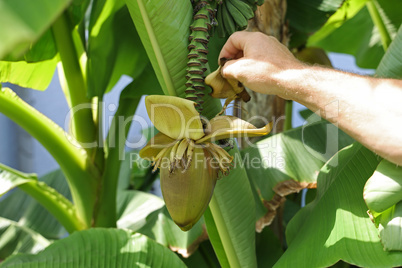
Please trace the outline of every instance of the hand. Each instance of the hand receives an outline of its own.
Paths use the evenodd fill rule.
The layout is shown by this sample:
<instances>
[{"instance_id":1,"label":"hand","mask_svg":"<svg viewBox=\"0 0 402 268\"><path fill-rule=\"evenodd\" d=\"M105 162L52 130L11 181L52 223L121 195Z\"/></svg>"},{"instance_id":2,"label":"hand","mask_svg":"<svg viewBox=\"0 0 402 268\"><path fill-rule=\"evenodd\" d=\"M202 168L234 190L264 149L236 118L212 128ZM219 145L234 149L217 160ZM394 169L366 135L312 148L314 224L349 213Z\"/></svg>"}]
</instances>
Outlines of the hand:
<instances>
[{"instance_id":1,"label":"hand","mask_svg":"<svg viewBox=\"0 0 402 268\"><path fill-rule=\"evenodd\" d=\"M222 49L219 58L230 58L235 60L228 61L224 66L222 70L223 76L227 78L233 78L243 83L245 86L254 91L266 94L275 94L287 99L286 89L282 82L284 71L297 69L301 69L304 65L294 57L290 51L275 38L261 33L249 32L236 32L230 36L228 40Z\"/></svg>"}]
</instances>

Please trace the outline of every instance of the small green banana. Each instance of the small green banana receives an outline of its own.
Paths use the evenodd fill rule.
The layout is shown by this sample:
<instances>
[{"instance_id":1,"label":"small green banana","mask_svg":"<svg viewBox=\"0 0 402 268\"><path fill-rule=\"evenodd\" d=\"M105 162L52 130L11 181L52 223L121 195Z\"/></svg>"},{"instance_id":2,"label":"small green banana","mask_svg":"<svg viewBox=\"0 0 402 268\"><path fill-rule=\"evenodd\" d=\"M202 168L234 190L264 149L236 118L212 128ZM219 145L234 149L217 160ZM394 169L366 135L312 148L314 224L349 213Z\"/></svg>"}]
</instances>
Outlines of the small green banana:
<instances>
[{"instance_id":1,"label":"small green banana","mask_svg":"<svg viewBox=\"0 0 402 268\"><path fill-rule=\"evenodd\" d=\"M221 5L222 11L224 24L225 30L228 35L230 35L236 31L236 26L234 21L227 7L226 2L223 2L222 7Z\"/></svg>"},{"instance_id":2,"label":"small green banana","mask_svg":"<svg viewBox=\"0 0 402 268\"><path fill-rule=\"evenodd\" d=\"M247 27L248 23L248 21L238 9L233 5L231 0L227 0L226 3L227 8L229 12L237 26L238 31L239 30L243 30Z\"/></svg>"},{"instance_id":3,"label":"small green banana","mask_svg":"<svg viewBox=\"0 0 402 268\"><path fill-rule=\"evenodd\" d=\"M222 4L217 7L217 21L218 23L217 28L217 32L219 37L224 38L225 36L225 31L223 19L223 14L222 10L223 8Z\"/></svg>"},{"instance_id":4,"label":"small green banana","mask_svg":"<svg viewBox=\"0 0 402 268\"><path fill-rule=\"evenodd\" d=\"M237 8L247 20L248 20L254 17L254 13L252 7L248 4L240 0L229 0L229 2Z\"/></svg>"}]
</instances>

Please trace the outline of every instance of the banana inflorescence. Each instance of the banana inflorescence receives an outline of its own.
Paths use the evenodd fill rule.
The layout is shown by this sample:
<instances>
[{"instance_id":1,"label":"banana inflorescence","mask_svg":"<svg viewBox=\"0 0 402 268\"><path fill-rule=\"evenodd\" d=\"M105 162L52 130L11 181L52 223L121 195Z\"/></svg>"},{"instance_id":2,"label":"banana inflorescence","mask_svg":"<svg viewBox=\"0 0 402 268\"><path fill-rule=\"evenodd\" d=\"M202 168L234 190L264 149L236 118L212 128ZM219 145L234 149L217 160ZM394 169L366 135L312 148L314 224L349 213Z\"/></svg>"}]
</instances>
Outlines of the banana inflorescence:
<instances>
[{"instance_id":1,"label":"banana inflorescence","mask_svg":"<svg viewBox=\"0 0 402 268\"><path fill-rule=\"evenodd\" d=\"M257 6L263 4L264 0L200 0L193 0L194 10L193 22L190 27L190 32L188 50L189 49L186 80L186 99L196 102L196 108L198 112L202 111L203 98L205 94L205 86L204 82L207 65L208 44L212 28L217 24L217 32L220 37L224 37L229 35L238 30L242 30L246 28L248 24L248 20L254 17L254 12Z\"/></svg>"},{"instance_id":2,"label":"banana inflorescence","mask_svg":"<svg viewBox=\"0 0 402 268\"><path fill-rule=\"evenodd\" d=\"M209 33L208 33L211 29L214 22L214 11L209 3L205 1L200 1L197 5L198 11L194 14L193 22L190 27L191 32L189 39L190 44L188 46L189 51L188 58L186 80L187 78L185 94L186 92L186 99L196 102L196 108L198 112L202 112L202 106L205 87L204 82L205 76L204 74L207 69L206 65L208 61L207 56L208 51Z\"/></svg>"}]
</instances>

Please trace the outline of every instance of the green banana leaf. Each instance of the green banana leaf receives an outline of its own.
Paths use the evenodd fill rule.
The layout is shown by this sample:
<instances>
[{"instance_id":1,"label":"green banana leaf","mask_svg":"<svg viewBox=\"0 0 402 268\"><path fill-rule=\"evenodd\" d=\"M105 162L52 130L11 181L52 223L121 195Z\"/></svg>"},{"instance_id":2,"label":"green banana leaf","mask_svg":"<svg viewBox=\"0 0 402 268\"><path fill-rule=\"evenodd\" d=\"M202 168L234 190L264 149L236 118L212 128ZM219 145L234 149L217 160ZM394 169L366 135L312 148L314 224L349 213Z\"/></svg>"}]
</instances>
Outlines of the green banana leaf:
<instances>
[{"instance_id":1,"label":"green banana leaf","mask_svg":"<svg viewBox=\"0 0 402 268\"><path fill-rule=\"evenodd\" d=\"M142 0L137 1L131 0L125 0L139 35L154 69L159 82L165 94L173 96L180 95L179 92L184 92L186 79L185 80L186 70L184 67L187 63L189 27L192 17L192 9L190 1L154 1L150 2Z\"/></svg>"},{"instance_id":2,"label":"green banana leaf","mask_svg":"<svg viewBox=\"0 0 402 268\"><path fill-rule=\"evenodd\" d=\"M168 268L175 267L186 267L179 257L168 249L145 236L140 234L135 234L131 231L115 229L92 228L94 229L77 232L66 238L55 242L43 251L35 255L25 254L21 254L10 257L0 264L0 268L13 267L17 266L20 267L97 267L164 267Z\"/></svg>"},{"instance_id":3,"label":"green banana leaf","mask_svg":"<svg viewBox=\"0 0 402 268\"><path fill-rule=\"evenodd\" d=\"M30 253L35 254L44 249L51 244L51 242L38 233L27 227L23 223L19 223L11 220L0 217L0 262L8 257L8 256L19 253Z\"/></svg>"},{"instance_id":4,"label":"green banana leaf","mask_svg":"<svg viewBox=\"0 0 402 268\"><path fill-rule=\"evenodd\" d=\"M311 0L307 1L299 0L287 0L287 9L286 18L289 22L290 40L290 48L297 47L304 45L309 36L320 28L328 19L342 4L343 0Z\"/></svg>"},{"instance_id":5,"label":"green banana leaf","mask_svg":"<svg viewBox=\"0 0 402 268\"><path fill-rule=\"evenodd\" d=\"M7 167L2 164L0 164L0 197L5 194L9 191L23 184L31 182L37 182L37 179L36 174L28 174L20 172L17 172L17 171Z\"/></svg>"},{"instance_id":6,"label":"green banana leaf","mask_svg":"<svg viewBox=\"0 0 402 268\"><path fill-rule=\"evenodd\" d=\"M318 172L325 163L328 160L340 149L351 144L354 140L329 122L321 120L319 116L313 113L309 118L306 125L266 138L247 148L242 151L243 160L257 201L257 230L261 231L264 226L270 224L276 213L276 207L279 206L278 199L289 194L297 192L304 188L315 188L316 181Z\"/></svg>"},{"instance_id":7,"label":"green banana leaf","mask_svg":"<svg viewBox=\"0 0 402 268\"><path fill-rule=\"evenodd\" d=\"M312 36L308 42L308 46L318 46L328 51L342 53L350 54L355 56L357 65L363 68L367 68L376 69L384 54L384 49L382 43L382 36L387 36L391 41L395 36L402 22L402 16L400 16L400 10L402 10L402 2L398 0L371 0L379 16L379 19L385 28L380 30L374 24L368 9L367 5L363 7L353 16L348 16L346 20L340 21L335 29L331 31L322 31ZM355 5L350 5L352 9L350 13L356 13ZM343 4L349 6L348 1ZM339 20L339 14L335 14Z\"/></svg>"},{"instance_id":8,"label":"green banana leaf","mask_svg":"<svg viewBox=\"0 0 402 268\"><path fill-rule=\"evenodd\" d=\"M161 1L125 0L139 35L154 69L159 82L165 94L170 95L184 97L186 68L187 64L189 26L191 21L192 13L191 1L165 0ZM225 267L231 266L256 267L255 246L255 222L254 211L255 207L251 190L247 177L246 171L240 166L231 171L230 175L217 182L210 206L211 213L206 212L205 219L210 238L221 265ZM204 110L203 115L210 118L216 115L221 109L220 101L212 98L207 94L204 99ZM232 154L240 158L239 150L232 150Z\"/></svg>"},{"instance_id":9,"label":"green banana leaf","mask_svg":"<svg viewBox=\"0 0 402 268\"><path fill-rule=\"evenodd\" d=\"M19 224L36 232L48 239L52 240L59 239L67 235L67 232L63 226L40 204L26 193L19 189L15 189L3 197L0 201L0 217L2 217L19 223ZM54 189L69 200L71 200L71 196L68 185L61 171L60 170L56 170L45 175L38 180L45 183L50 187ZM5 185L2 181L0 185Z\"/></svg>"},{"instance_id":10,"label":"green banana leaf","mask_svg":"<svg viewBox=\"0 0 402 268\"><path fill-rule=\"evenodd\" d=\"M362 196L364 184L374 171L380 160L376 155L358 143L354 144L338 152L335 158L331 158L320 171L317 181L317 195L314 201L299 211L289 224L286 231L286 237L288 245L288 249L274 267L328 267L341 260L357 266L368 267L390 267L402 265L402 254L397 252L387 252L383 250L375 227L366 213L367 209Z\"/></svg>"},{"instance_id":11,"label":"green banana leaf","mask_svg":"<svg viewBox=\"0 0 402 268\"><path fill-rule=\"evenodd\" d=\"M22 87L35 89L40 90L45 90L49 85L54 75L57 64L59 60L59 56L54 56L54 58L47 60L38 62L28 63L24 61L13 62L9 61L0 61L0 82L8 82Z\"/></svg>"},{"instance_id":12,"label":"green banana leaf","mask_svg":"<svg viewBox=\"0 0 402 268\"><path fill-rule=\"evenodd\" d=\"M4 191L7 191L17 186L28 194L34 198L59 220L64 226L70 232L80 229L82 229L81 224L77 219L76 209L70 201L54 189L50 187L45 183L37 180L36 176L30 174L26 174L0 164L0 181L3 189L0 192L0 197Z\"/></svg>"},{"instance_id":13,"label":"green banana leaf","mask_svg":"<svg viewBox=\"0 0 402 268\"><path fill-rule=\"evenodd\" d=\"M402 189L400 186L402 182L402 169L384 159L378 166L376 171L371 178L367 181L364 192L364 197L375 225L378 229L380 237L385 249L390 250L402 250L402 245L400 244L401 238L402 223L401 219L402 215L402 204L401 199ZM398 33L381 61L379 66L376 71L377 75L382 77L397 78L402 78L402 57L400 52L402 47L402 26L398 29Z\"/></svg>"},{"instance_id":14,"label":"green banana leaf","mask_svg":"<svg viewBox=\"0 0 402 268\"><path fill-rule=\"evenodd\" d=\"M120 191L118 195L118 219L117 226L120 228L126 228L145 235L151 238L157 242L186 257L190 256L198 247L201 242L208 238L205 228L203 228L203 220L199 221L190 231L186 232L181 231L179 227L174 223L169 214L162 199L154 195L138 191Z\"/></svg>"},{"instance_id":15,"label":"green banana leaf","mask_svg":"<svg viewBox=\"0 0 402 268\"><path fill-rule=\"evenodd\" d=\"M402 178L402 168L386 160L382 160L374 173L367 182L364 188L364 199L369 209L369 212L375 225L378 229L381 242L386 250L397 250L402 251Z\"/></svg>"},{"instance_id":16,"label":"green banana leaf","mask_svg":"<svg viewBox=\"0 0 402 268\"><path fill-rule=\"evenodd\" d=\"M392 42L386 53L382 59L376 71L376 75L383 77L391 78L400 79L402 78L402 56L400 52L402 49L402 25L400 25L396 38Z\"/></svg>"},{"instance_id":17,"label":"green banana leaf","mask_svg":"<svg viewBox=\"0 0 402 268\"><path fill-rule=\"evenodd\" d=\"M124 0L117 0L107 1L103 0L101 1L95 1L92 7L89 28L88 46L87 53L88 57L87 66L87 73L88 93L90 97L97 96L101 97L112 89L122 75L127 75L131 77L135 80L142 72L149 62L145 51L134 26Z\"/></svg>"},{"instance_id":18,"label":"green banana leaf","mask_svg":"<svg viewBox=\"0 0 402 268\"><path fill-rule=\"evenodd\" d=\"M51 1L41 0L37 1L21 0L2 0L0 3L0 25L3 25L0 29L0 40L3 40L0 44L0 59L4 59L5 57L14 58L19 58L28 50L32 43L35 43L50 27L57 17L68 7L71 2L70 0L57 0Z\"/></svg>"}]
</instances>

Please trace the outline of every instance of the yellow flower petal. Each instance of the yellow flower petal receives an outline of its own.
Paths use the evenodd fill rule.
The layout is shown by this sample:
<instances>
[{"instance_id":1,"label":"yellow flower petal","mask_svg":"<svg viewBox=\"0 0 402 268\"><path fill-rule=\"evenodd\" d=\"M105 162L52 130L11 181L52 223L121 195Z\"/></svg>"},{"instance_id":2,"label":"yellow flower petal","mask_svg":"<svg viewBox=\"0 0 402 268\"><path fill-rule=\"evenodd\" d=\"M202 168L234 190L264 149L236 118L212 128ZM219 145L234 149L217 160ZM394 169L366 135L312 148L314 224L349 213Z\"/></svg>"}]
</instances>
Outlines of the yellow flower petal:
<instances>
[{"instance_id":1,"label":"yellow flower petal","mask_svg":"<svg viewBox=\"0 0 402 268\"><path fill-rule=\"evenodd\" d=\"M195 140L199 139L205 135L199 113L196 110L192 101L177 97L158 95L151 95L146 97L145 102L148 114L155 127L161 132L173 139L178 140L176 139L189 138Z\"/></svg>"},{"instance_id":2,"label":"yellow flower petal","mask_svg":"<svg viewBox=\"0 0 402 268\"><path fill-rule=\"evenodd\" d=\"M140 150L139 154L141 158L154 161L153 160L153 158L163 149L167 147L172 146L175 144L175 140L171 138L160 132L150 139L150 140L144 148Z\"/></svg>"},{"instance_id":3,"label":"yellow flower petal","mask_svg":"<svg viewBox=\"0 0 402 268\"><path fill-rule=\"evenodd\" d=\"M239 118L232 116L217 116L210 120L209 124L207 126L206 130L207 135L200 139L196 141L197 144L205 142L213 142L218 140L230 138L251 137L267 135L272 129L272 123L267 124L264 128L257 128L253 125Z\"/></svg>"}]
</instances>

